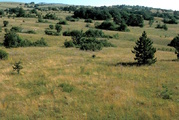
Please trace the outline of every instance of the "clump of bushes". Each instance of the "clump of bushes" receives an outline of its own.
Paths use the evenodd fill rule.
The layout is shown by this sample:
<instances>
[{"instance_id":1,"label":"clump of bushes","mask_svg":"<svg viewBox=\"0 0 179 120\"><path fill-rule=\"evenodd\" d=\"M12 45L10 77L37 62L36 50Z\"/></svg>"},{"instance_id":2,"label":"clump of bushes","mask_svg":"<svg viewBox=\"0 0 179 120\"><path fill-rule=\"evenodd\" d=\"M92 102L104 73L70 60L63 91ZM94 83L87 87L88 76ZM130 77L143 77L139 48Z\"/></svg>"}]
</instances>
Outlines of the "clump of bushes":
<instances>
[{"instance_id":1,"label":"clump of bushes","mask_svg":"<svg viewBox=\"0 0 179 120\"><path fill-rule=\"evenodd\" d=\"M9 30L13 32L27 33L31 34L35 34L37 33L33 30L29 30L23 31L23 28L16 26L14 26Z\"/></svg>"},{"instance_id":2,"label":"clump of bushes","mask_svg":"<svg viewBox=\"0 0 179 120\"><path fill-rule=\"evenodd\" d=\"M38 18L38 23L48 23L48 21L41 18Z\"/></svg>"},{"instance_id":3,"label":"clump of bushes","mask_svg":"<svg viewBox=\"0 0 179 120\"><path fill-rule=\"evenodd\" d=\"M68 21L75 22L77 20L71 16L67 16L66 19Z\"/></svg>"},{"instance_id":4,"label":"clump of bushes","mask_svg":"<svg viewBox=\"0 0 179 120\"><path fill-rule=\"evenodd\" d=\"M64 45L66 48L73 47L76 45L72 42L74 41L69 41L65 40Z\"/></svg>"},{"instance_id":5,"label":"clump of bushes","mask_svg":"<svg viewBox=\"0 0 179 120\"><path fill-rule=\"evenodd\" d=\"M19 47L23 47L38 46L47 46L47 44L43 38L40 39L42 40L37 40L36 42L32 42L28 40L22 40L16 32L11 31L7 33L6 33L4 37L5 38L3 44L6 48L12 48Z\"/></svg>"},{"instance_id":6,"label":"clump of bushes","mask_svg":"<svg viewBox=\"0 0 179 120\"><path fill-rule=\"evenodd\" d=\"M24 32L25 33L31 34L35 34L37 33L33 30L29 30Z\"/></svg>"},{"instance_id":7,"label":"clump of bushes","mask_svg":"<svg viewBox=\"0 0 179 120\"><path fill-rule=\"evenodd\" d=\"M100 24L101 25L97 25L94 27L101 29L109 30L120 31L126 31L126 32L130 30L128 29L126 24L123 22L119 25L118 25L113 22L105 21Z\"/></svg>"},{"instance_id":8,"label":"clump of bushes","mask_svg":"<svg viewBox=\"0 0 179 120\"><path fill-rule=\"evenodd\" d=\"M46 35L59 36L60 34L58 32L51 30L47 29L44 31Z\"/></svg>"},{"instance_id":9,"label":"clump of bushes","mask_svg":"<svg viewBox=\"0 0 179 120\"><path fill-rule=\"evenodd\" d=\"M50 29L54 29L54 25L50 24L49 27Z\"/></svg>"},{"instance_id":10,"label":"clump of bushes","mask_svg":"<svg viewBox=\"0 0 179 120\"><path fill-rule=\"evenodd\" d=\"M2 60L4 60L8 59L8 53L5 51L0 49L0 59Z\"/></svg>"},{"instance_id":11,"label":"clump of bushes","mask_svg":"<svg viewBox=\"0 0 179 120\"><path fill-rule=\"evenodd\" d=\"M163 29L167 31L168 29L167 25L166 24L162 25L159 23L158 25L157 23L156 29Z\"/></svg>"},{"instance_id":12,"label":"clump of bushes","mask_svg":"<svg viewBox=\"0 0 179 120\"><path fill-rule=\"evenodd\" d=\"M100 30L96 30L91 29L87 30L84 34L84 36L89 37L104 37L104 33Z\"/></svg>"},{"instance_id":13,"label":"clump of bushes","mask_svg":"<svg viewBox=\"0 0 179 120\"><path fill-rule=\"evenodd\" d=\"M12 27L10 30L16 32L22 32L22 28L17 26Z\"/></svg>"},{"instance_id":14,"label":"clump of bushes","mask_svg":"<svg viewBox=\"0 0 179 120\"><path fill-rule=\"evenodd\" d=\"M42 47L48 46L48 45L44 38L41 38L41 39L34 42L33 41L33 46L37 46Z\"/></svg>"},{"instance_id":15,"label":"clump of bushes","mask_svg":"<svg viewBox=\"0 0 179 120\"><path fill-rule=\"evenodd\" d=\"M64 31L63 34L63 36L77 36L78 35L83 36L83 32L78 30L73 30L71 31L67 30L69 31Z\"/></svg>"},{"instance_id":16,"label":"clump of bushes","mask_svg":"<svg viewBox=\"0 0 179 120\"><path fill-rule=\"evenodd\" d=\"M60 21L56 24L64 25L67 25L67 21L63 20L58 20Z\"/></svg>"},{"instance_id":17,"label":"clump of bushes","mask_svg":"<svg viewBox=\"0 0 179 120\"><path fill-rule=\"evenodd\" d=\"M98 29L94 30L96 29L91 29L87 30L84 34L83 31L73 30L71 31L67 30L69 31L64 31L63 34L63 36L73 36L77 34L81 34L81 36L86 37L91 37L100 38L98 37L105 38L112 38L112 36L107 35L106 36L102 30L96 30Z\"/></svg>"},{"instance_id":18,"label":"clump of bushes","mask_svg":"<svg viewBox=\"0 0 179 120\"><path fill-rule=\"evenodd\" d=\"M99 26L96 26L96 28L110 30L117 30L117 26L114 22L104 21L106 22L102 22Z\"/></svg>"},{"instance_id":19,"label":"clump of bushes","mask_svg":"<svg viewBox=\"0 0 179 120\"><path fill-rule=\"evenodd\" d=\"M78 42L77 42L73 40L69 41L65 41L64 44L66 48L71 47L76 47L81 49L79 50L86 50L86 51L88 50L93 51L102 50L103 47L113 47L115 46L106 40L98 40L95 38L80 38L82 39L78 40Z\"/></svg>"},{"instance_id":20,"label":"clump of bushes","mask_svg":"<svg viewBox=\"0 0 179 120\"><path fill-rule=\"evenodd\" d=\"M84 38L82 40L81 38L81 43L79 47L80 47L80 50L86 50L87 51L88 50L93 51L102 50L103 47L114 47L114 45L113 45L106 40L98 40L94 38L87 38L89 39Z\"/></svg>"},{"instance_id":21,"label":"clump of bushes","mask_svg":"<svg viewBox=\"0 0 179 120\"><path fill-rule=\"evenodd\" d=\"M55 26L55 28L57 31L57 33L60 33L62 29L62 26L61 25L57 23Z\"/></svg>"},{"instance_id":22,"label":"clump of bushes","mask_svg":"<svg viewBox=\"0 0 179 120\"><path fill-rule=\"evenodd\" d=\"M88 23L93 23L92 19L85 19L85 22Z\"/></svg>"},{"instance_id":23,"label":"clump of bushes","mask_svg":"<svg viewBox=\"0 0 179 120\"><path fill-rule=\"evenodd\" d=\"M58 18L55 14L48 13L44 16L44 20L45 19L57 20Z\"/></svg>"},{"instance_id":24,"label":"clump of bushes","mask_svg":"<svg viewBox=\"0 0 179 120\"><path fill-rule=\"evenodd\" d=\"M164 23L169 24L178 24L177 20L175 18L167 19L169 18L164 18L163 21Z\"/></svg>"}]
</instances>

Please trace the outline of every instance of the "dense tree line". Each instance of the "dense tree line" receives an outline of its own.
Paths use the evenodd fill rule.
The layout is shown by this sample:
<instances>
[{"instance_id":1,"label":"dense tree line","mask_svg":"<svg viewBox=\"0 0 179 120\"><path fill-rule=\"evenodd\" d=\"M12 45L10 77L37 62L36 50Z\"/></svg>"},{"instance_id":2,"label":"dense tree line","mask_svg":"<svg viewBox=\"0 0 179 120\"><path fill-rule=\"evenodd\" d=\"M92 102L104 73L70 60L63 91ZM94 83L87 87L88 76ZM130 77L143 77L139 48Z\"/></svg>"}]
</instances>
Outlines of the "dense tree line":
<instances>
[{"instance_id":1,"label":"dense tree line","mask_svg":"<svg viewBox=\"0 0 179 120\"><path fill-rule=\"evenodd\" d=\"M108 10L107 9L103 10L100 9L95 7L96 8L89 8L81 7L81 8L74 11L74 17L77 18L78 17L79 18L90 19L88 18L95 20L106 20L111 18L111 16Z\"/></svg>"},{"instance_id":2,"label":"dense tree line","mask_svg":"<svg viewBox=\"0 0 179 120\"><path fill-rule=\"evenodd\" d=\"M143 23L144 19L142 15L132 13L131 11L127 9L123 9L112 7L113 8L105 7L101 7L87 8L81 7L83 8L77 9L74 13L74 17L77 18L77 17L86 19L101 20L106 20L113 19L116 24L120 25L121 23L125 24L124 23L130 26L138 26L143 27ZM153 17L149 16L145 18L150 19Z\"/></svg>"}]
</instances>

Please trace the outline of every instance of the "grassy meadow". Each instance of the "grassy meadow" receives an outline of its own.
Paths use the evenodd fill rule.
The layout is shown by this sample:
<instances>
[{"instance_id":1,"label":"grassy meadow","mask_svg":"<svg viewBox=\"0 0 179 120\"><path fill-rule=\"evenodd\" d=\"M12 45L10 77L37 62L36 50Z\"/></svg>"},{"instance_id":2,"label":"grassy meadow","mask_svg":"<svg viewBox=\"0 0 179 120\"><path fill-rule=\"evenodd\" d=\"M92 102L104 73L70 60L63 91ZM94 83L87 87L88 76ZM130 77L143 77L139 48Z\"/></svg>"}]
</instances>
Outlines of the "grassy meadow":
<instances>
[{"instance_id":1,"label":"grassy meadow","mask_svg":"<svg viewBox=\"0 0 179 120\"><path fill-rule=\"evenodd\" d=\"M48 20L50 23L37 23L38 18L10 18L4 17L0 19L0 26L3 26L3 21L5 20L9 21L7 28L9 29L13 26L19 26L27 30L34 30L37 34L18 33L21 38L35 41L43 37L47 42L49 46L47 47L32 47L6 48L0 45L0 48L6 51L9 55L8 60L0 60L0 120L34 120L38 119L47 120L53 119L66 120L148 120L152 119L159 120L179 120L179 66L174 48L166 46L179 32L179 24L175 25L167 24L168 30L155 29L156 25L156 20L161 21L161 19L157 18L151 28L146 20L144 28L134 27L129 27L130 32L122 32L103 30L104 33L108 35L113 35L118 34L119 38L113 39L107 39L118 47L104 48L103 50L95 52L87 51L82 51L76 48L64 48L64 40L70 40L72 37L58 36L51 36L45 35L44 30L51 24L55 25L58 21ZM157 50L155 57L157 57L157 62L150 66L143 66L139 67L132 64L134 62L134 55L131 51L135 45L135 41L141 36L144 29L147 33L148 37L152 39ZM62 32L68 30L81 30L85 31L89 29L83 19L78 20L80 21L72 22L68 21L68 25L63 25ZM12 65L21 59L23 67L20 74L18 74L12 69ZM167 90L161 86L166 86L172 97L171 99L163 99L161 93ZM59 17L65 19L66 16L72 15L72 13L62 11L55 14ZM2 27L2 32L0 32L0 42L2 43L4 39L4 27ZM94 22L102 22L95 20L90 26L94 28ZM96 55L95 59L91 55Z\"/></svg>"}]
</instances>

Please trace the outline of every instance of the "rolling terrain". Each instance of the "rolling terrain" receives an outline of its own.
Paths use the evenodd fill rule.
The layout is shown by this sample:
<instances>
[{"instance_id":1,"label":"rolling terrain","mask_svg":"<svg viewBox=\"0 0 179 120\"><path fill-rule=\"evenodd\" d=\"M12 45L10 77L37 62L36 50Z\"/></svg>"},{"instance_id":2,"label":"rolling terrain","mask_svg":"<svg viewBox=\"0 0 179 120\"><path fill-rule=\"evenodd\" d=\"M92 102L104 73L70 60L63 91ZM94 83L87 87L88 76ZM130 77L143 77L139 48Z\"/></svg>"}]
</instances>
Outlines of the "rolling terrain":
<instances>
[{"instance_id":1,"label":"rolling terrain","mask_svg":"<svg viewBox=\"0 0 179 120\"><path fill-rule=\"evenodd\" d=\"M60 20L50 20L46 23L39 23L37 18L12 17L8 18L5 14L0 20L0 26L2 26L2 32L0 32L0 43L4 42L5 29L10 29L14 26L19 26L25 30L32 30L36 32L36 34L18 33L22 39L27 39L33 42L43 37L49 45L46 47L29 47L7 48L0 46L0 49L5 50L9 55L8 60L0 60L0 118L14 120L39 119L82 120L82 119L86 120L131 120L135 119L140 120L147 120L151 119L160 120L175 120L179 119L179 66L174 48L167 46L173 38L179 34L179 24L167 24L169 30L155 29L156 25L160 22L162 23L162 19L158 17L155 17L153 25L150 27L147 20L144 21L144 27L133 27L129 26L130 32L113 31L107 30L101 30L107 35L116 35L119 37L106 39L116 46L116 47L103 48L101 51L82 51L77 48L65 48L64 45L65 40L71 40L71 37L62 35L62 32L69 30L81 30L86 31L90 28L94 28L94 23L97 22L101 23L103 20L93 20L93 23L89 23L90 27L86 27L86 24L83 19L73 22L68 21L66 25L62 25L62 31L60 36L55 36L45 35L44 31L51 24L55 25ZM157 62L150 66L137 66L129 63L134 63L134 55L131 51L135 45L135 41L137 41L142 34L145 30L150 39L154 42L154 46L157 50L155 57L157 57ZM53 13L55 13L57 17L64 19L68 16L72 16L74 12L60 11L47 11ZM21 59L23 68L19 74L12 70L12 65ZM20 4L16 3L12 4L8 3L0 3L0 9L11 8L15 7ZM164 92L171 94L171 99L163 99L161 95ZM9 21L7 28L3 27L3 21ZM40 11L43 16L48 12L46 11ZM97 56L94 58L91 56L93 55ZM22 2L22 8L24 5Z\"/></svg>"}]
</instances>

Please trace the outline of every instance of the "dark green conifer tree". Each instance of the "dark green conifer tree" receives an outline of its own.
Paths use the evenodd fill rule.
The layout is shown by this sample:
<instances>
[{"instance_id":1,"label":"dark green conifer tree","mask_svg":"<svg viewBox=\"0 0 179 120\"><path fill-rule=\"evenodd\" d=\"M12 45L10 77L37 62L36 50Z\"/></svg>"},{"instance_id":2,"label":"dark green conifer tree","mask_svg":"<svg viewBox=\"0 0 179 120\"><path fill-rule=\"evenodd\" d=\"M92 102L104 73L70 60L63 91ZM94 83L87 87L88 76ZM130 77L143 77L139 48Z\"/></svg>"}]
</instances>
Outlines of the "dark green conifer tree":
<instances>
[{"instance_id":1,"label":"dark green conifer tree","mask_svg":"<svg viewBox=\"0 0 179 120\"><path fill-rule=\"evenodd\" d=\"M136 47L135 45L134 50L132 50L132 54L133 53L135 54L135 58L133 59L137 60L138 65L143 65L147 64L150 65L156 62L156 58L154 58L154 55L156 51L156 50L157 49L152 46L153 42L148 38L147 39L147 35L145 31L144 31L142 35L136 43Z\"/></svg>"},{"instance_id":2,"label":"dark green conifer tree","mask_svg":"<svg viewBox=\"0 0 179 120\"><path fill-rule=\"evenodd\" d=\"M179 58L179 34L174 38L173 39L170 44L167 45L174 47L176 50L175 54L176 52L178 60Z\"/></svg>"}]
</instances>

